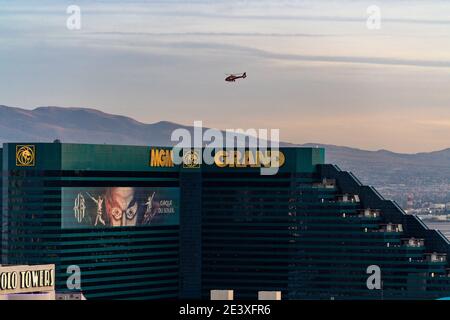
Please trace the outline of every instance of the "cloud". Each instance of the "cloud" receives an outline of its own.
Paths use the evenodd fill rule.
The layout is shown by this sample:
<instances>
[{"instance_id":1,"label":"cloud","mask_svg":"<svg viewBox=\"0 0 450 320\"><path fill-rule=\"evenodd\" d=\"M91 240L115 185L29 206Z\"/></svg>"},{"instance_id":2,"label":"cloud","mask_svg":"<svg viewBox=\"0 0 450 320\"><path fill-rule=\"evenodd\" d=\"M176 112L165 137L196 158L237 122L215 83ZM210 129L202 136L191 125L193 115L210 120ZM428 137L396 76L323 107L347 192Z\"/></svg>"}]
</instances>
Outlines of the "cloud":
<instances>
[{"instance_id":1,"label":"cloud","mask_svg":"<svg viewBox=\"0 0 450 320\"><path fill-rule=\"evenodd\" d=\"M416 122L418 123L416 124L423 125L432 127L449 128L450 128L450 120L421 120Z\"/></svg>"},{"instance_id":2,"label":"cloud","mask_svg":"<svg viewBox=\"0 0 450 320\"><path fill-rule=\"evenodd\" d=\"M358 64L409 67L434 68L450 69L450 60L443 60L409 59L390 57L386 57L347 55L314 55L290 53L283 53L265 50L249 46L234 44L214 42L190 41L161 41L149 39L142 41L131 41L127 38L126 40L116 36L114 39L100 39L90 38L87 42L98 46L101 42L105 46L141 49L145 51L151 52L156 49L169 50L170 55L175 56L185 56L186 52L180 51L184 49L189 50L199 50L204 56L205 52L209 55L215 53L240 55L254 58L255 57L263 59L274 60L298 62L344 63L347 64ZM119 35L124 34L121 32L109 32L105 33L95 33L101 35ZM138 34L152 36L152 33L124 33L127 34ZM215 33L206 33L204 34L212 37ZM172 35L179 35L175 33Z\"/></svg>"},{"instance_id":3,"label":"cloud","mask_svg":"<svg viewBox=\"0 0 450 320\"><path fill-rule=\"evenodd\" d=\"M113 31L109 32L91 32L88 34L97 35L106 35L129 36L189 36L212 37L222 36L227 37L332 37L343 36L345 35L330 34L308 33L281 33L259 32L120 32Z\"/></svg>"},{"instance_id":4,"label":"cloud","mask_svg":"<svg viewBox=\"0 0 450 320\"><path fill-rule=\"evenodd\" d=\"M364 10L360 16L335 16L331 15L327 16L321 15L308 15L288 14L290 15L282 14L278 15L262 14L257 15L247 14L224 14L212 13L190 12L177 12L175 11L171 12L160 12L159 15L164 16L175 16L192 17L216 19L239 20L260 20L299 21L326 22L356 23L354 22L365 23L367 19ZM450 19L435 19L413 18L389 17L383 17L383 22L397 23L402 24L415 24L438 25L446 25L450 24Z\"/></svg>"},{"instance_id":5,"label":"cloud","mask_svg":"<svg viewBox=\"0 0 450 320\"><path fill-rule=\"evenodd\" d=\"M236 45L214 43L192 42L176 42L169 44L165 44L170 47L175 48L203 49L218 50L226 50L267 59L304 62L321 62L338 63L363 64L397 66L404 66L442 68L450 68L450 60L432 60L410 59L363 56L355 56L311 55L297 54L277 53L272 51L268 51L251 47Z\"/></svg>"}]
</instances>

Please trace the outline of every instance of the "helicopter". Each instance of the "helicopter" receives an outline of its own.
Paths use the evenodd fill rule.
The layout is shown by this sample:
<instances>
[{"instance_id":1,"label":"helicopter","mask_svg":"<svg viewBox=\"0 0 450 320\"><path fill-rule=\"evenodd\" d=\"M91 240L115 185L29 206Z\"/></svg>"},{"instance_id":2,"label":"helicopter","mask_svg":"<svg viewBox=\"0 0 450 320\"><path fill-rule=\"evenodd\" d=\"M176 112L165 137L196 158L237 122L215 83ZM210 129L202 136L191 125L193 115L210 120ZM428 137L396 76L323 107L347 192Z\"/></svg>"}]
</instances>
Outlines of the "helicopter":
<instances>
[{"instance_id":1,"label":"helicopter","mask_svg":"<svg viewBox=\"0 0 450 320\"><path fill-rule=\"evenodd\" d=\"M238 74L231 74L227 75L227 78L226 76L225 81L230 82L234 82L238 79L245 79L247 76L245 71L244 73L240 75Z\"/></svg>"}]
</instances>

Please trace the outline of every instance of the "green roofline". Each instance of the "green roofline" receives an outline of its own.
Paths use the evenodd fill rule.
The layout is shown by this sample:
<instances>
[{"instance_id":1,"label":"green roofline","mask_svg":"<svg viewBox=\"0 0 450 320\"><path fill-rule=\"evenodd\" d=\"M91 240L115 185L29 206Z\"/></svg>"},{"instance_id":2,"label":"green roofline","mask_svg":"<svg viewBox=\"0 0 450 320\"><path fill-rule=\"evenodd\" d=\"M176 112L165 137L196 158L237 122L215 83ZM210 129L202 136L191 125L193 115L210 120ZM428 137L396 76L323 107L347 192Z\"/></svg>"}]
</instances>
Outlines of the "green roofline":
<instances>
[{"instance_id":1,"label":"green roofline","mask_svg":"<svg viewBox=\"0 0 450 320\"><path fill-rule=\"evenodd\" d=\"M145 146L123 145L91 144L61 143L26 143L5 143L3 147L7 150L8 158L5 162L8 170L14 169L33 170L64 170L133 171L178 171L186 169L208 171L257 171L261 168L253 168L249 166L241 168L231 166L221 168L214 164L210 165L203 164L198 168L185 168L181 165L156 167L151 165L151 150L171 150L172 146ZM279 149L286 160L279 172L314 172L317 164L324 164L325 156L325 150L321 148L301 147L283 147ZM23 145L29 145L35 148L35 164L31 166L16 166L16 147Z\"/></svg>"}]
</instances>

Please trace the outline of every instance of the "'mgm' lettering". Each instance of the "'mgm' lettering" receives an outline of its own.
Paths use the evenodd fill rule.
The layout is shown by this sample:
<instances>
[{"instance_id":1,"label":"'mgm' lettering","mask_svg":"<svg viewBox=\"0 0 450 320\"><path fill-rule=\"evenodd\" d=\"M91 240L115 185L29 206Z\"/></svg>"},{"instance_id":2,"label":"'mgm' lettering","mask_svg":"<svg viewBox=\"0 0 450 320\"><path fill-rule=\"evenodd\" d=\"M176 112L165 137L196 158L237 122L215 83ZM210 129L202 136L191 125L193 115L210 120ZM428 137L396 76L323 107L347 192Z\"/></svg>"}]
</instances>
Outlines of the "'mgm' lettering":
<instances>
[{"instance_id":1,"label":"'mgm' lettering","mask_svg":"<svg viewBox=\"0 0 450 320\"><path fill-rule=\"evenodd\" d=\"M172 150L162 149L151 149L151 153L150 164L151 167L174 167L173 158L173 152Z\"/></svg>"}]
</instances>

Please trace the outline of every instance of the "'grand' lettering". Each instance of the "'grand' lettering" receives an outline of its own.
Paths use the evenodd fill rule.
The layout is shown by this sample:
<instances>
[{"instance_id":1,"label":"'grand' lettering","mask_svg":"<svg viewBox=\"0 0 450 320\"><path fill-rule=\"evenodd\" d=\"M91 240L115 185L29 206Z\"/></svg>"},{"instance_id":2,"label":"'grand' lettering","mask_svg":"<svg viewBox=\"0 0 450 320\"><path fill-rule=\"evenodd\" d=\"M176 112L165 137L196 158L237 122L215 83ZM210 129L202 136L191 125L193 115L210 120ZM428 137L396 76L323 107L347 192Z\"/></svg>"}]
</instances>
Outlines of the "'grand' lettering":
<instances>
[{"instance_id":1,"label":"'grand' lettering","mask_svg":"<svg viewBox=\"0 0 450 320\"><path fill-rule=\"evenodd\" d=\"M216 152L214 159L216 166L223 168L224 167L253 167L257 168L264 167L268 168L271 167L276 167L278 168L283 166L285 162L285 157L283 153L279 151L252 151L248 150L244 152L238 151L225 151L224 150Z\"/></svg>"}]
</instances>

